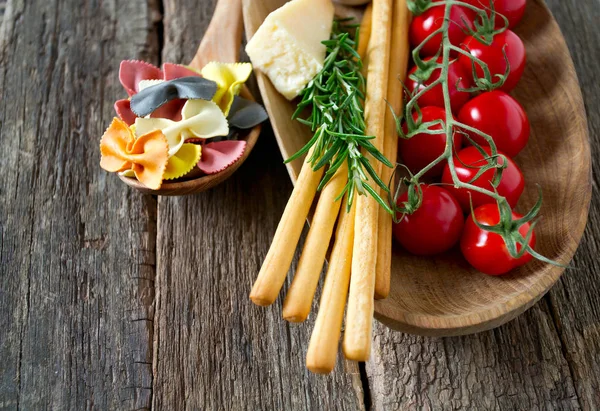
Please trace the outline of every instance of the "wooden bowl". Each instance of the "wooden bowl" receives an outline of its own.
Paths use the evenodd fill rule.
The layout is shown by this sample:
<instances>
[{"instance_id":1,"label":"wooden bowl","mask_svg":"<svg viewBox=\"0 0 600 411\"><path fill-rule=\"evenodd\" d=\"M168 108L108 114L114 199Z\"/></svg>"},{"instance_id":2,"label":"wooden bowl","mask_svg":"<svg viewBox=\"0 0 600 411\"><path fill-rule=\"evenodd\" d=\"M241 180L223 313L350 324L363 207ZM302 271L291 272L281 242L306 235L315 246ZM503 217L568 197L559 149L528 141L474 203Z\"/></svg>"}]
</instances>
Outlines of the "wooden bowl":
<instances>
[{"instance_id":1,"label":"wooden bowl","mask_svg":"<svg viewBox=\"0 0 600 411\"><path fill-rule=\"evenodd\" d=\"M543 187L544 203L541 211L542 219L536 230L538 252L565 265L571 261L585 228L591 196L591 159L586 117L577 78L567 46L556 22L542 0L530 0L523 20L515 30L524 41L528 55L528 63L522 80L513 94L526 109L533 127L528 147L516 158L526 177L526 190L517 209L526 210L534 204L537 196L536 183ZM516 317L537 302L559 278L565 269L535 261L502 277L487 276L471 268L457 250L432 258L416 258L394 245L392 265L391 291L388 298L375 303L375 317L391 328L420 335L443 336L464 335L494 328ZM257 72L259 87L283 156L287 158L305 144L311 135L307 127L290 120L295 107L277 92L266 77ZM247 38L252 36L269 12L281 6L285 0L265 0L260 2L244 0L244 15ZM288 164L288 171L294 183L301 167L301 159Z\"/></svg>"}]
</instances>

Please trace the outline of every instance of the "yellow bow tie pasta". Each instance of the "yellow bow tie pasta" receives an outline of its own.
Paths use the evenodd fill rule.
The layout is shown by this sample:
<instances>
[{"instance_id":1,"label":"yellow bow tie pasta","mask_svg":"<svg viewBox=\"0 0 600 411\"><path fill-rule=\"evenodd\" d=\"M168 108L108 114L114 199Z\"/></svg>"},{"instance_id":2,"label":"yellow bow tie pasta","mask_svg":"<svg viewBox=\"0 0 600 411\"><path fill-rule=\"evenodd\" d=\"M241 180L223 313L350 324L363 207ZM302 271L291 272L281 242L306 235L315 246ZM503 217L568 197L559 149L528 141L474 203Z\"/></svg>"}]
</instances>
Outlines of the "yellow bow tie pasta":
<instances>
[{"instance_id":1,"label":"yellow bow tie pasta","mask_svg":"<svg viewBox=\"0 0 600 411\"><path fill-rule=\"evenodd\" d=\"M189 173L196 165L200 159L202 146L195 144L183 144L176 154L169 158L164 175L164 179L167 180L179 178Z\"/></svg>"},{"instance_id":2,"label":"yellow bow tie pasta","mask_svg":"<svg viewBox=\"0 0 600 411\"><path fill-rule=\"evenodd\" d=\"M252 65L249 63L229 63L209 62L201 71L202 76L207 79L216 82L218 87L217 91L213 97L213 101L218 104L222 111L227 116L234 98L239 93L242 86L249 77L252 71Z\"/></svg>"}]
</instances>

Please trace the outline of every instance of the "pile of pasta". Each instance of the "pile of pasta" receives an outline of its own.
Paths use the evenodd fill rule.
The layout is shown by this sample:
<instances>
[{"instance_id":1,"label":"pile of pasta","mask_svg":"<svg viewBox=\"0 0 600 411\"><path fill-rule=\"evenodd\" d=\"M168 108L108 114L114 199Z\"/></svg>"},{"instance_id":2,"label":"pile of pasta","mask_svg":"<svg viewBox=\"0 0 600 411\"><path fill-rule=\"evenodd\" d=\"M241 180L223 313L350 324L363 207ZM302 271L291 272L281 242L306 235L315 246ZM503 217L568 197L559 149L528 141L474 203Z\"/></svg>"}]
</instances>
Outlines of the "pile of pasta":
<instances>
[{"instance_id":1,"label":"pile of pasta","mask_svg":"<svg viewBox=\"0 0 600 411\"><path fill-rule=\"evenodd\" d=\"M253 70L250 63L227 63L211 62L199 71L179 64L165 63L161 69L143 61L127 60L120 63L119 79L129 97L118 100L114 106L117 115L103 135L100 143L101 159L100 166L107 171L119 173L124 176L138 179L143 185L151 189L159 189L165 180L188 179L220 172L231 166L243 156L247 141L237 139L240 130L251 128L268 118L261 105L237 96Z\"/></svg>"}]
</instances>

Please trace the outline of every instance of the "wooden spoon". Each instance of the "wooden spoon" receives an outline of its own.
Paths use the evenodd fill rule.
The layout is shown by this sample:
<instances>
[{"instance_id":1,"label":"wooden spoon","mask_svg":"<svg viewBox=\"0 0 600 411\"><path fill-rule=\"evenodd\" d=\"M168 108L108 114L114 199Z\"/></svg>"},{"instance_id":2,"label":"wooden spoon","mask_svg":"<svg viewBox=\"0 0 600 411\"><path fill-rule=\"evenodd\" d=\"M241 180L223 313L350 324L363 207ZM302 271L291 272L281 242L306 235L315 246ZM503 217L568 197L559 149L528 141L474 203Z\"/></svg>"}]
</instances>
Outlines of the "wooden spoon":
<instances>
[{"instance_id":1,"label":"wooden spoon","mask_svg":"<svg viewBox=\"0 0 600 411\"><path fill-rule=\"evenodd\" d=\"M194 57L189 65L193 68L199 70L203 68L206 63L213 61L226 62L237 62L239 58L239 51L242 39L242 0L219 0L210 23ZM120 176L121 180L128 185L148 194L171 196L193 194L207 190L219 184L231 176L247 158L255 145L261 130L261 125L257 125L249 131L245 131L240 139L246 140L247 144L244 153L238 161L221 172L185 181L173 182L165 181L159 190L153 190L146 187L136 179ZM244 98L254 101L254 99L245 85L240 94Z\"/></svg>"},{"instance_id":2,"label":"wooden spoon","mask_svg":"<svg viewBox=\"0 0 600 411\"><path fill-rule=\"evenodd\" d=\"M544 192L543 219L536 229L538 251L563 265L571 261L585 228L591 196L591 159L586 117L577 78L567 46L556 22L542 0L529 0L523 20L515 30L525 43L528 55L528 64L519 86L513 93L525 108L531 121L532 133L528 146L516 159L527 180L526 190L518 208L522 211L533 205L537 196L536 183L540 184ZM408 254L399 247L393 249L391 288L390 297L375 303L375 317L391 328L416 334L439 336L470 334L496 327L516 317L540 299L559 278L565 269L535 261L505 276L493 277L482 274L471 268L457 250L432 258L420 258ZM258 84L283 156L288 158L304 145L311 136L309 128L290 120L295 107L295 102L289 102L276 91L266 76L257 73ZM244 0L244 17L247 37L251 38L267 15L284 4L286 0ZM286 165L294 183L304 160L300 159Z\"/></svg>"}]
</instances>

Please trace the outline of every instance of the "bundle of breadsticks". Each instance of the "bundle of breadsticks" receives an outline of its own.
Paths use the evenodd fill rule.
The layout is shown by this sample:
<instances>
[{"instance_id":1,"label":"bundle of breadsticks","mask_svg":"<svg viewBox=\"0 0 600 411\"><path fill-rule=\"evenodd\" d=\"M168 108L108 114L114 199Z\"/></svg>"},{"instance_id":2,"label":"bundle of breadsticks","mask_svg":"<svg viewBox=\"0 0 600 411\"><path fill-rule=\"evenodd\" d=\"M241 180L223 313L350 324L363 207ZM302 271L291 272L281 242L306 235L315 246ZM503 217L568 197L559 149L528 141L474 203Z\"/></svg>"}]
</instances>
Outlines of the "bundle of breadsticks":
<instances>
[{"instance_id":1,"label":"bundle of breadsticks","mask_svg":"<svg viewBox=\"0 0 600 411\"><path fill-rule=\"evenodd\" d=\"M345 307L347 303L343 350L347 359L366 362L370 354L374 299L387 297L390 287L392 236L392 216L380 208L376 200L366 195L358 195L348 211L346 199L335 201L347 182L347 170L343 165L320 192L314 213L297 268L283 304L283 318L291 322L302 322L308 317L325 261L329 243L334 241L323 286L318 313L307 354L307 367L315 373L329 373L335 366ZM394 164L397 154L397 136L395 120L391 108L397 113L401 110L403 90L401 82L406 74L409 48L408 41L409 14L405 0L374 0L366 9L360 30L359 54L363 57L367 86L365 105L365 118L368 134L377 137L371 141ZM267 306L275 301L286 279L305 221L309 214L324 170L313 171L309 162L305 162L277 229L271 246L250 294L251 299L256 305ZM365 153L378 174L386 182L390 180L392 171Z\"/></svg>"}]
</instances>

